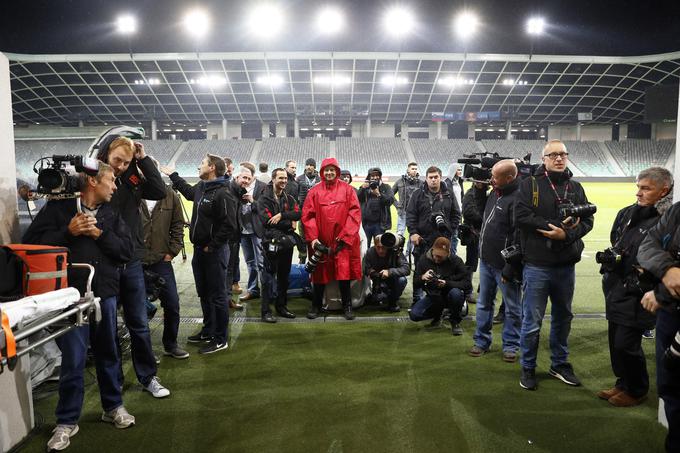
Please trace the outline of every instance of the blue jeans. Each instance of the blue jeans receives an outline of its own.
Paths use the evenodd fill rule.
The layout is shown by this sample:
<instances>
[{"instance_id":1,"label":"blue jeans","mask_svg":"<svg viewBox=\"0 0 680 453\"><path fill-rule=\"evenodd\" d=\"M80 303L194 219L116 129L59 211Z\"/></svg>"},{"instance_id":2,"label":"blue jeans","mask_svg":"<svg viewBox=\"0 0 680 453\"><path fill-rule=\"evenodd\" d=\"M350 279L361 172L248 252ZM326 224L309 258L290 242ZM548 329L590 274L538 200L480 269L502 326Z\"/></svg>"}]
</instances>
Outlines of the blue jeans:
<instances>
[{"instance_id":1,"label":"blue jeans","mask_svg":"<svg viewBox=\"0 0 680 453\"><path fill-rule=\"evenodd\" d=\"M263 256L262 252L261 239L253 234L243 234L241 237L241 245L248 270L248 274L247 291L254 296L259 297L260 291L258 279L262 274L264 270Z\"/></svg>"},{"instance_id":2,"label":"blue jeans","mask_svg":"<svg viewBox=\"0 0 680 453\"><path fill-rule=\"evenodd\" d=\"M229 263L230 253L229 246L224 245L210 252L205 252L201 246L195 246L192 261L192 266L196 288L201 304L204 324L201 335L213 337L216 342L221 344L227 341L228 334L227 329L229 320L227 278L227 270Z\"/></svg>"},{"instance_id":3,"label":"blue jeans","mask_svg":"<svg viewBox=\"0 0 680 453\"><path fill-rule=\"evenodd\" d=\"M453 288L444 296L434 296L426 295L411 307L409 314L410 319L414 322L437 318L440 317L444 308L449 308L451 316L451 322L458 323L462 320L460 313L465 300L465 296L463 291L457 288Z\"/></svg>"},{"instance_id":4,"label":"blue jeans","mask_svg":"<svg viewBox=\"0 0 680 453\"><path fill-rule=\"evenodd\" d=\"M157 368L152 346L145 301L146 301L146 290L144 280L143 267L140 261L135 261L128 264L121 273L119 300L123 309L123 317L131 338L131 355L134 368L138 379L141 384L146 386L157 373Z\"/></svg>"},{"instance_id":5,"label":"blue jeans","mask_svg":"<svg viewBox=\"0 0 680 453\"><path fill-rule=\"evenodd\" d=\"M367 238L367 246L370 247L373 243L373 238L384 233L385 229L379 224L363 224L363 228Z\"/></svg>"},{"instance_id":6,"label":"blue jeans","mask_svg":"<svg viewBox=\"0 0 680 453\"><path fill-rule=\"evenodd\" d=\"M87 357L87 351L88 343L91 337L95 360L97 379L102 407L106 411L110 411L122 405L122 386L121 363L118 349L117 330L117 305L115 296L100 301L102 320L96 325L84 326L73 329L55 340L62 353L59 386L59 398L55 412L57 424L76 425L80 417L84 399L84 373Z\"/></svg>"},{"instance_id":7,"label":"blue jeans","mask_svg":"<svg viewBox=\"0 0 680 453\"><path fill-rule=\"evenodd\" d=\"M521 296L519 283L513 282L502 283L501 271L487 264L484 260L480 260L479 281L480 288L476 308L476 328L473 338L476 346L484 350L488 350L492 342L492 330L495 300L498 288L500 288L505 309L505 319L502 332L502 350L508 352L518 352L520 343L521 315Z\"/></svg>"},{"instance_id":8,"label":"blue jeans","mask_svg":"<svg viewBox=\"0 0 680 453\"><path fill-rule=\"evenodd\" d=\"M164 325L162 341L165 350L170 351L177 347L177 339L180 320L179 298L177 288L175 276L171 261L161 261L148 266L149 270L158 274L165 280L165 285L161 290L159 294L159 300L164 311L163 316Z\"/></svg>"},{"instance_id":9,"label":"blue jeans","mask_svg":"<svg viewBox=\"0 0 680 453\"><path fill-rule=\"evenodd\" d=\"M520 340L522 354L521 361L522 367L532 369L536 368L536 363L541 326L545 313L549 296L551 301L551 326L550 337L551 363L553 367L566 363L568 359L568 341L573 315L571 310L575 281L575 265L570 265L555 267L542 267L526 264L523 271L522 304L523 315Z\"/></svg>"},{"instance_id":10,"label":"blue jeans","mask_svg":"<svg viewBox=\"0 0 680 453\"><path fill-rule=\"evenodd\" d=\"M680 372L670 370L665 366L663 359L665 351L670 345L674 337L680 328L680 315L677 311L671 312L661 308L657 311L656 332L656 358L658 395L664 402L664 409L669 426L669 430L666 439L666 451L680 451Z\"/></svg>"},{"instance_id":11,"label":"blue jeans","mask_svg":"<svg viewBox=\"0 0 680 453\"><path fill-rule=\"evenodd\" d=\"M459 241L458 234L458 230L455 230L450 239L450 249L451 255L457 255L457 248Z\"/></svg>"},{"instance_id":12,"label":"blue jeans","mask_svg":"<svg viewBox=\"0 0 680 453\"><path fill-rule=\"evenodd\" d=\"M397 222L397 233L405 237L406 223L405 213L403 211L402 213L398 213Z\"/></svg>"}]
</instances>

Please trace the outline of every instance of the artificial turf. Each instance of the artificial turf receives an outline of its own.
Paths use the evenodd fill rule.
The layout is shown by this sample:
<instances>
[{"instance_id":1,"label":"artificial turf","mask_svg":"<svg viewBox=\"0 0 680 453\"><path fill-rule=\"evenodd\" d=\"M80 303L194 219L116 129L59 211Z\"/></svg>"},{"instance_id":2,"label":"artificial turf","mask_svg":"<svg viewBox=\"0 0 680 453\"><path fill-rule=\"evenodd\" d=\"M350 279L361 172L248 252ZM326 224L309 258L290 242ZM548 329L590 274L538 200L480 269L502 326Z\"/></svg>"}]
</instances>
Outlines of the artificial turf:
<instances>
[{"instance_id":1,"label":"artificial turf","mask_svg":"<svg viewBox=\"0 0 680 453\"><path fill-rule=\"evenodd\" d=\"M473 319L463 321L464 336L454 338L447 328L432 329L400 319L383 322L323 322L283 322L273 325L243 321L260 313L257 300L231 318L229 350L199 357L196 347L187 346L192 356L184 361L162 358L158 374L173 394L164 400L155 400L138 385L128 357L124 363L126 408L137 417L137 426L121 431L99 421L100 409L96 384L87 386L80 432L72 440L70 451L153 452L179 451L212 452L469 452L662 452L665 430L658 424L653 341L643 341L652 383L648 401L635 408L615 408L595 396L596 391L613 386L614 381L609 362L605 319L574 319L570 339L570 359L584 386L572 388L549 376L548 319L544 324L538 360L539 391L531 392L519 388L519 365L502 362L499 343L500 327L495 325L493 351L478 359L465 354L472 345ZM585 185L589 198L598 205L594 230L587 238L583 261L578 264L574 313L581 314L602 313L604 306L594 253L606 246L609 230L616 211L634 200L634 184L593 183ZM36 402L36 410L45 421L21 451L43 451L53 425L56 394ZM176 264L183 316L200 316L188 262ZM290 301L290 309L302 317L310 304L302 298ZM154 344L160 352L161 325L155 320L152 325ZM180 343L197 328L196 324L181 324ZM407 307L411 292L402 298L402 305Z\"/></svg>"}]
</instances>

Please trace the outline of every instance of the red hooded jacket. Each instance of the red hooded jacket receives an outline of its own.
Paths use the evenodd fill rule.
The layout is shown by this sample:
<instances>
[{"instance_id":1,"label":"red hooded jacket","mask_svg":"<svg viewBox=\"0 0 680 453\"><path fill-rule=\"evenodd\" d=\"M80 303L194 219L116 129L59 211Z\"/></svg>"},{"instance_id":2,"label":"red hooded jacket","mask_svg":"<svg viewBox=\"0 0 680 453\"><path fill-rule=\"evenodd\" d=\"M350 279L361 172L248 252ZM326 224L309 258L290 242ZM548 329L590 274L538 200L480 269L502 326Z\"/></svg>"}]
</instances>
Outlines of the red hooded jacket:
<instances>
[{"instance_id":1,"label":"red hooded jacket","mask_svg":"<svg viewBox=\"0 0 680 453\"><path fill-rule=\"evenodd\" d=\"M361 254L359 230L361 222L361 208L355 191L350 185L339 179L340 168L336 158L325 158L320 168L321 183L311 188L307 195L303 208L301 220L304 226L305 238L309 245L315 239L331 248L331 254L323 257L315 272L311 275L313 283L324 284L334 280L358 280L362 278ZM333 181L326 181L324 171L327 166L336 166L337 176ZM338 239L346 245L336 253ZM313 253L310 246L309 257Z\"/></svg>"}]
</instances>

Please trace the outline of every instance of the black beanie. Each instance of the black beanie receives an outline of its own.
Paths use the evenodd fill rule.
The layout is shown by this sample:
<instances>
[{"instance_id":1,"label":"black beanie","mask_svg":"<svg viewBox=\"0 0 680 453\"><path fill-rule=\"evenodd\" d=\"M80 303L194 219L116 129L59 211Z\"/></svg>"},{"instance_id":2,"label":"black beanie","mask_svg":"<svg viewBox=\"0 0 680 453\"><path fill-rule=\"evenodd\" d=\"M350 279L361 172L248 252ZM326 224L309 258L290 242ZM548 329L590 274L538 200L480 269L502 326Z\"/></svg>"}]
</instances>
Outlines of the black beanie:
<instances>
[{"instance_id":1,"label":"black beanie","mask_svg":"<svg viewBox=\"0 0 680 453\"><path fill-rule=\"evenodd\" d=\"M305 162L305 166L311 165L315 167L316 169L316 163L315 159L311 158L308 158Z\"/></svg>"}]
</instances>

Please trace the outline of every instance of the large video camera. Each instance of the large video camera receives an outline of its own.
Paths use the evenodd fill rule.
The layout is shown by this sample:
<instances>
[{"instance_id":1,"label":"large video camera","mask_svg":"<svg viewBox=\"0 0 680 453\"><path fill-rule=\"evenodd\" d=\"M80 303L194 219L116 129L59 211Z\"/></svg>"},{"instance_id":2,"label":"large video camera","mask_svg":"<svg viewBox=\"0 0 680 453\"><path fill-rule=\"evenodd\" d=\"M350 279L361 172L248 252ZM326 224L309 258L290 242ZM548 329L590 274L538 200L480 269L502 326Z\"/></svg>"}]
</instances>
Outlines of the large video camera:
<instances>
[{"instance_id":1,"label":"large video camera","mask_svg":"<svg viewBox=\"0 0 680 453\"><path fill-rule=\"evenodd\" d=\"M498 153L480 152L481 153L463 154L463 158L457 160L458 163L464 164L463 177L464 181L479 182L489 184L491 177L491 168L498 162L502 160L513 160L518 170L518 176L523 177L530 176L538 166L530 163L531 157L531 153L524 156L521 160L513 157L501 157Z\"/></svg>"},{"instance_id":2,"label":"large video camera","mask_svg":"<svg viewBox=\"0 0 680 453\"><path fill-rule=\"evenodd\" d=\"M42 195L51 198L72 198L76 197L80 191L80 183L78 177L74 173L84 172L89 175L96 176L99 168L99 162L93 159L75 155L55 155L41 158L34 164L33 171L38 174L38 184L35 194L39 196Z\"/></svg>"},{"instance_id":3,"label":"large video camera","mask_svg":"<svg viewBox=\"0 0 680 453\"><path fill-rule=\"evenodd\" d=\"M330 249L326 246L320 242L317 242L314 247L314 252L305 265L305 270L309 273L307 274L312 274L316 269L323 256L330 253Z\"/></svg>"}]
</instances>

